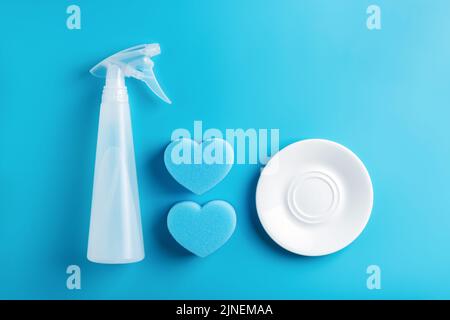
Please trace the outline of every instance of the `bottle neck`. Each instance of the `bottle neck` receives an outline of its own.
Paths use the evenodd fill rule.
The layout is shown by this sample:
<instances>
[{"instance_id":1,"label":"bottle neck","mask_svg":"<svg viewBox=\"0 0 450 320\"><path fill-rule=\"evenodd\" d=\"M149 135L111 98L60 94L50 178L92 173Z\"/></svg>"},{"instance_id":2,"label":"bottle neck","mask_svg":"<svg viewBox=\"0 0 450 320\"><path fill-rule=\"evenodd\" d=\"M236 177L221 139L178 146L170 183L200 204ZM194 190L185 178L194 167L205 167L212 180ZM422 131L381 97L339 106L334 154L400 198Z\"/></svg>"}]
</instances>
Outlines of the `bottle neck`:
<instances>
[{"instance_id":1,"label":"bottle neck","mask_svg":"<svg viewBox=\"0 0 450 320\"><path fill-rule=\"evenodd\" d=\"M128 95L127 88L113 88L106 86L103 89L102 98L102 102L115 102L128 103Z\"/></svg>"},{"instance_id":2,"label":"bottle neck","mask_svg":"<svg viewBox=\"0 0 450 320\"><path fill-rule=\"evenodd\" d=\"M103 89L102 100L103 102L107 101L118 102L128 102L128 96L127 89L125 85L125 78L122 71L118 66L113 64L108 67L106 77L106 81L105 85Z\"/></svg>"}]
</instances>

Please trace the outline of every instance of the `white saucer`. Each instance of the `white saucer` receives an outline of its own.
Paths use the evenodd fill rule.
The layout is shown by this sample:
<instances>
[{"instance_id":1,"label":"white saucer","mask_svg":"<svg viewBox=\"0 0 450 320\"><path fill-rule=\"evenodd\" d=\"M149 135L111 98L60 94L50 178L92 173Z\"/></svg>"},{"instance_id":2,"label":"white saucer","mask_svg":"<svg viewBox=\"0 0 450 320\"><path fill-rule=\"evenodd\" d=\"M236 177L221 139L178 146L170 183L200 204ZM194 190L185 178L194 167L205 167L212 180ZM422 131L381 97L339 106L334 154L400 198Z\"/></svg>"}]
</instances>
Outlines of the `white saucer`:
<instances>
[{"instance_id":1,"label":"white saucer","mask_svg":"<svg viewBox=\"0 0 450 320\"><path fill-rule=\"evenodd\" d=\"M256 194L256 204L259 218L265 230L274 241L284 248L297 254L309 256L318 256L333 253L346 247L358 237L365 227L370 217L373 203L373 192L371 180L366 168L359 158L347 148L330 140L312 139L293 143L274 155L263 170L258 182Z\"/></svg>"}]
</instances>

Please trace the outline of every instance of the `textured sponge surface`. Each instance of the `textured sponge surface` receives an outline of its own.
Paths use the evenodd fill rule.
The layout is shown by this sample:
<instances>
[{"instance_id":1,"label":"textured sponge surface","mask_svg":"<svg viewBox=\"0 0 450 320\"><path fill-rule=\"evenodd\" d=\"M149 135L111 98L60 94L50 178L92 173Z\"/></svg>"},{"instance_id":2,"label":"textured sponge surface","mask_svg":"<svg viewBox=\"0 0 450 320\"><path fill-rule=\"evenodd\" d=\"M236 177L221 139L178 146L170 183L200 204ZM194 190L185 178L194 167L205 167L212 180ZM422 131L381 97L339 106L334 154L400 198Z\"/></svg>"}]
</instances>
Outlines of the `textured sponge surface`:
<instances>
[{"instance_id":1,"label":"textured sponge surface","mask_svg":"<svg viewBox=\"0 0 450 320\"><path fill-rule=\"evenodd\" d=\"M200 257L206 257L218 249L226 243L233 233L236 225L236 216L234 208L227 202L220 200L214 200L204 205L203 207L196 203L191 201L180 202L174 205L170 210L167 219L167 224L169 231L176 241L189 251Z\"/></svg>"},{"instance_id":2,"label":"textured sponge surface","mask_svg":"<svg viewBox=\"0 0 450 320\"><path fill-rule=\"evenodd\" d=\"M190 139L183 138L178 140L172 141L167 147L164 154L164 160L166 168L175 180L189 190L199 195L204 193L212 188L225 178L233 165L234 157L234 151L230 144L226 141L222 139L212 139L199 143Z\"/></svg>"}]
</instances>

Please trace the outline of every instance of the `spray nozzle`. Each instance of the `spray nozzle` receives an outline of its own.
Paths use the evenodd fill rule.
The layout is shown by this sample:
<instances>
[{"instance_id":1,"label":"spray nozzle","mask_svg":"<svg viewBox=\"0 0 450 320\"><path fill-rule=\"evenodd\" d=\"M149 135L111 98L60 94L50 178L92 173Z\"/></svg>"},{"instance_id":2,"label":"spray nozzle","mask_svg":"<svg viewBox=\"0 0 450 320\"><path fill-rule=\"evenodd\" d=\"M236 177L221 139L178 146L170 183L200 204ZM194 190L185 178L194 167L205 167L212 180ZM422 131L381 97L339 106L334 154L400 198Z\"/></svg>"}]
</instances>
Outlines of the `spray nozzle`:
<instances>
[{"instance_id":1,"label":"spray nozzle","mask_svg":"<svg viewBox=\"0 0 450 320\"><path fill-rule=\"evenodd\" d=\"M160 98L167 103L172 103L160 86L153 71L154 62L150 58L160 54L160 48L159 44L143 44L119 52L105 59L90 70L91 74L98 77L106 77L106 85L114 83L124 84L123 78L127 77L131 77L145 82L150 89Z\"/></svg>"}]
</instances>

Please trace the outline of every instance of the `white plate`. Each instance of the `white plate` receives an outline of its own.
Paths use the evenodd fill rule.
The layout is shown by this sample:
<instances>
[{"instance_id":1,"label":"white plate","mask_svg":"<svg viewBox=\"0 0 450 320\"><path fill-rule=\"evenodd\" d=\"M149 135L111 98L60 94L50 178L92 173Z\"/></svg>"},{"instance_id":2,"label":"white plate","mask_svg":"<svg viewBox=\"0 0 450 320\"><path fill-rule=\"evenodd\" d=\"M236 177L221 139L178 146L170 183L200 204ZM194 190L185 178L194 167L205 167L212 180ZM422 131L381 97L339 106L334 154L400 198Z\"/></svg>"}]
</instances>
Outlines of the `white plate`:
<instances>
[{"instance_id":1,"label":"white plate","mask_svg":"<svg viewBox=\"0 0 450 320\"><path fill-rule=\"evenodd\" d=\"M373 192L371 180L366 168L359 158L347 148L330 140L312 139L293 143L274 155L263 170L258 182L256 194L256 204L259 218L265 230L275 242L284 248L297 254L311 256L318 256L333 253L346 247L358 237L365 227L369 219L373 203Z\"/></svg>"}]
</instances>

